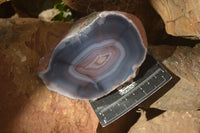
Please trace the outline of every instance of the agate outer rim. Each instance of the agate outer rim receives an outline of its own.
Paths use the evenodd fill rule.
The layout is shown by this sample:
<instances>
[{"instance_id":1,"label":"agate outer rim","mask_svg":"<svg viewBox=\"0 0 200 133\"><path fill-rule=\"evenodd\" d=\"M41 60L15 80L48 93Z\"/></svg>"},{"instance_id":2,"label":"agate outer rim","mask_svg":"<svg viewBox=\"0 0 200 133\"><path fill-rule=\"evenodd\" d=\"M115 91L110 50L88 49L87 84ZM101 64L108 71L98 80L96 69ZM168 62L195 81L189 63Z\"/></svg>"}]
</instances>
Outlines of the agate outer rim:
<instances>
[{"instance_id":1,"label":"agate outer rim","mask_svg":"<svg viewBox=\"0 0 200 133\"><path fill-rule=\"evenodd\" d=\"M144 45L145 50L147 51L147 45L148 45L146 37L146 33L140 20L135 16L132 15L134 14L131 14L131 17L134 17L133 19L137 22L135 22L126 16L126 15L130 15L129 13L118 11L104 11L102 12L95 12L91 14L90 15L83 18L80 19L82 20L78 20L72 27L69 31L68 33L58 44L60 44L65 41L75 36L77 36L78 32L84 31L85 30L91 25L98 19L100 19L97 17L105 17L109 15L116 15L120 16L124 18L131 24L132 24L135 29L137 29L138 35L139 35L141 40ZM74 30L77 26L78 22L85 19L86 17L90 17L88 16L95 16L89 24L82 28L78 30L77 29L75 34ZM44 73L48 71L50 65L48 65L48 66L45 70L38 72L40 73ZM140 65L135 65L139 67L140 67L143 62L144 62L145 58L144 59ZM49 64L51 64L52 58L49 59ZM134 78L136 75L132 76L129 78ZM55 48L55 50L58 46L59 48L59 45L57 45ZM135 24L133 23L137 23L137 27ZM135 67L135 71L137 68L138 67ZM147 53L146 51L145 55L145 57ZM53 53L52 54L53 56Z\"/></svg>"}]
</instances>

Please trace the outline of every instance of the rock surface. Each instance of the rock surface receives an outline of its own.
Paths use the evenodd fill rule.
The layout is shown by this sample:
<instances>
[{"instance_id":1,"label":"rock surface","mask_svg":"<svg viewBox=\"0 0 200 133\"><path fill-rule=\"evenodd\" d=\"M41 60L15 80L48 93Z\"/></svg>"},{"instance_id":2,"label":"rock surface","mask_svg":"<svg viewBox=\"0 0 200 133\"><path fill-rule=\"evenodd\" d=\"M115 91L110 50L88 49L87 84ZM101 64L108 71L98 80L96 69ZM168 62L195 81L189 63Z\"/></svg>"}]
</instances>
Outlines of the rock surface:
<instances>
[{"instance_id":1,"label":"rock surface","mask_svg":"<svg viewBox=\"0 0 200 133\"><path fill-rule=\"evenodd\" d=\"M12 2L9 0L0 0L0 18L9 18L15 14L15 12L12 6Z\"/></svg>"},{"instance_id":2,"label":"rock surface","mask_svg":"<svg viewBox=\"0 0 200 133\"><path fill-rule=\"evenodd\" d=\"M86 14L96 11L113 10L117 10L127 12L133 12L140 8L137 6L145 6L147 2L146 2L143 0L138 1L136 0L131 1L129 0L96 0L80 0L76 1L72 0L63 0L68 6L77 11L83 13L88 13Z\"/></svg>"},{"instance_id":3,"label":"rock surface","mask_svg":"<svg viewBox=\"0 0 200 133\"><path fill-rule=\"evenodd\" d=\"M175 76L169 84L169 86L165 86L163 90L162 91L165 89L169 89L167 93L166 93L149 107L156 108L163 110L196 110L200 108L200 54L200 43L196 44L193 48L185 46L169 46L165 45L153 46L150 48L150 52L159 60L163 60L162 62L168 70L172 73L176 75L176 78L180 78L176 81Z\"/></svg>"},{"instance_id":4,"label":"rock surface","mask_svg":"<svg viewBox=\"0 0 200 133\"><path fill-rule=\"evenodd\" d=\"M128 133L173 133L171 132L178 133L199 133L200 129L199 122L200 124L200 112L193 111L189 112L179 112L167 111L165 112L159 116L156 117L150 120L147 120L145 113L142 113L140 118L134 126L132 126Z\"/></svg>"},{"instance_id":5,"label":"rock surface","mask_svg":"<svg viewBox=\"0 0 200 133\"><path fill-rule=\"evenodd\" d=\"M165 24L165 28L168 34L170 34L176 36L181 36L194 39L200 39L200 1L198 0L151 0L151 2L156 11L159 13L163 20Z\"/></svg>"},{"instance_id":6,"label":"rock surface","mask_svg":"<svg viewBox=\"0 0 200 133\"><path fill-rule=\"evenodd\" d=\"M36 71L40 58L47 52L49 47L61 39L61 38L67 31L72 24L70 23L63 23L59 22L49 23L44 22L34 19L25 19L20 18L16 19L0 19L0 40L0 116L0 132L13 132L17 133L26 132L32 133L39 132L55 132L64 133L68 132L79 133L95 133L98 125L98 120L89 103L86 101L73 100L48 90L37 76Z\"/></svg>"},{"instance_id":7,"label":"rock surface","mask_svg":"<svg viewBox=\"0 0 200 133\"><path fill-rule=\"evenodd\" d=\"M40 13L44 10L48 9L53 8L54 4L55 4L56 0L25 0L27 1L21 0L12 0L13 4L14 7L16 11L19 15L21 17L38 17L39 13Z\"/></svg>"},{"instance_id":8,"label":"rock surface","mask_svg":"<svg viewBox=\"0 0 200 133\"><path fill-rule=\"evenodd\" d=\"M0 4L1 4L7 1L11 1L9 0L0 0Z\"/></svg>"},{"instance_id":9,"label":"rock surface","mask_svg":"<svg viewBox=\"0 0 200 133\"><path fill-rule=\"evenodd\" d=\"M58 13L59 15L59 10L52 8L53 9L48 9L41 12L38 16L38 18L44 21L49 22L53 19L51 18L54 18Z\"/></svg>"}]
</instances>

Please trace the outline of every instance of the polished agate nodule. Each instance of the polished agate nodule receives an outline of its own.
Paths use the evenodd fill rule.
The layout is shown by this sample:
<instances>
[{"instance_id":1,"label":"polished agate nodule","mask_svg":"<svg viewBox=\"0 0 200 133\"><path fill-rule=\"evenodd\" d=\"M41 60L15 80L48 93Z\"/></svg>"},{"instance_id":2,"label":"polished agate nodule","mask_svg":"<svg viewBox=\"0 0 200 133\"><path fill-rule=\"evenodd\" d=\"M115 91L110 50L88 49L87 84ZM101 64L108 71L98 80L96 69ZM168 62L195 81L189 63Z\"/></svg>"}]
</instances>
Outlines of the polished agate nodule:
<instances>
[{"instance_id":1,"label":"polished agate nodule","mask_svg":"<svg viewBox=\"0 0 200 133\"><path fill-rule=\"evenodd\" d=\"M49 89L71 98L88 100L89 99L94 100L103 96L107 94L117 87L135 77L137 73L138 68L143 62L145 58L147 50L147 43L145 33L142 25L139 19L132 15L123 12L113 11L106 11L98 13L94 13L87 17L83 18L76 23L69 32L57 46L51 56L48 67L45 71L40 71L39 74L40 77Z\"/></svg>"}]
</instances>

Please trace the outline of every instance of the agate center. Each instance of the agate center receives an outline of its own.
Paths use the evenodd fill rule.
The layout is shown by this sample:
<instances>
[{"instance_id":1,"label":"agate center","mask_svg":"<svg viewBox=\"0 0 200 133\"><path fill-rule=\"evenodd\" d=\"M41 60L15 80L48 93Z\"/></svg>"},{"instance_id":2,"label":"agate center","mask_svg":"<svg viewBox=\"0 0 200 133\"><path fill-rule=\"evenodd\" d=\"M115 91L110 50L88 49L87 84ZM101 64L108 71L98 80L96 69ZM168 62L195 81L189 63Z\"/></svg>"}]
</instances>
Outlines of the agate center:
<instances>
[{"instance_id":1,"label":"agate center","mask_svg":"<svg viewBox=\"0 0 200 133\"><path fill-rule=\"evenodd\" d=\"M125 51L121 43L113 39L108 39L92 45L89 47L84 51L77 56L72 62L73 65L69 67L69 72L70 74L78 79L86 81L91 81L93 80L98 81L104 78L105 78L114 72L115 68L117 68L118 67L125 56Z\"/></svg>"}]
</instances>

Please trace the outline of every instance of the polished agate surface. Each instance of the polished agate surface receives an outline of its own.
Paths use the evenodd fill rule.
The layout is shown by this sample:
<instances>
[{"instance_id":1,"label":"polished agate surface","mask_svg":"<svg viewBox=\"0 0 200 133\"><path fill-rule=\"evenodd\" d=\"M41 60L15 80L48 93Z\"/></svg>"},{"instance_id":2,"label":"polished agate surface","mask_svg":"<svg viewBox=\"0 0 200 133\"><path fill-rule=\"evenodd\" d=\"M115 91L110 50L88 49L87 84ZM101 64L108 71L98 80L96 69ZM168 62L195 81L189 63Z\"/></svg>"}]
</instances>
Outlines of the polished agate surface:
<instances>
[{"instance_id":1,"label":"polished agate surface","mask_svg":"<svg viewBox=\"0 0 200 133\"><path fill-rule=\"evenodd\" d=\"M81 27L77 32L77 27L74 28L75 32L73 32L73 27L69 34L58 44L53 53L48 67L46 71L38 73L40 77L49 89L57 92L63 95L71 98L87 100L90 99L94 100L103 96L115 89L120 85L125 82L135 77L137 68L141 65L145 58L146 54L146 48L143 43L141 36L134 22L130 20L125 16L119 13L113 13L115 12L108 13L100 13L91 21L85 27Z\"/></svg>"}]
</instances>

